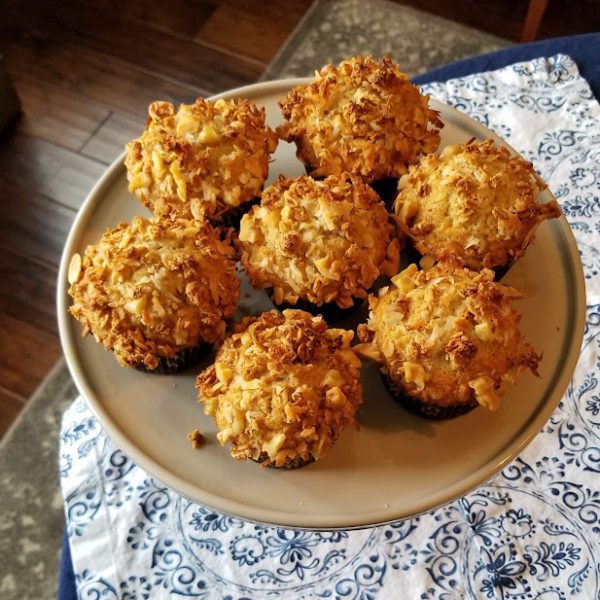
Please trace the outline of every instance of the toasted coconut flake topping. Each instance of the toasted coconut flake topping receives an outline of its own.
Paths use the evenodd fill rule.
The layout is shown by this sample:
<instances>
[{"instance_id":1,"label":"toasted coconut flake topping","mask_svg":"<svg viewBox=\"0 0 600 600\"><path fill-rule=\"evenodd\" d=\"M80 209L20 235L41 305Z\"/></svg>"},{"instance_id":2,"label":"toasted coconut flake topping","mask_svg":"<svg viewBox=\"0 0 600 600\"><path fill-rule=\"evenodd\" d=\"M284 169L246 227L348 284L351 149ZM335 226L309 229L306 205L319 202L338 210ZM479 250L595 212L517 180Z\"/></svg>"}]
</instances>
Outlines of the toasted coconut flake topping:
<instances>
[{"instance_id":1,"label":"toasted coconut flake topping","mask_svg":"<svg viewBox=\"0 0 600 600\"><path fill-rule=\"evenodd\" d=\"M367 324L359 328L359 336L363 343L356 347L360 354L379 361L384 372L407 395L422 401L447 406L475 401L491 410L496 409L508 383L513 383L522 371L529 369L535 374L541 357L524 340L517 326L521 315L510 305L513 300L520 297L520 292L508 286L494 282L494 273L488 269L478 272L441 263L426 271L421 271L413 264L393 279L394 286L377 297L370 296L370 317Z\"/></svg>"},{"instance_id":2,"label":"toasted coconut flake topping","mask_svg":"<svg viewBox=\"0 0 600 600\"><path fill-rule=\"evenodd\" d=\"M328 65L315 74L315 80L311 83L295 87L279 102L286 122L277 129L278 136L289 142L296 142L298 158L318 175L339 174L346 171L359 174L369 182L382 178L400 176L420 155L435 151L441 139L437 130L443 126L437 111L428 108L428 97L420 92L388 57L377 60L372 57L358 57L345 60L338 66Z\"/></svg>"},{"instance_id":3,"label":"toasted coconut flake topping","mask_svg":"<svg viewBox=\"0 0 600 600\"><path fill-rule=\"evenodd\" d=\"M217 232L208 224L185 220L176 220L168 226L155 219L135 217L130 225L124 222L106 231L98 243L87 248L77 277L68 290L74 302L69 311L84 324L84 334L90 332L109 350L113 350L119 363L127 367L143 363L150 369L156 368L159 357L171 357L186 348L192 348L203 342L214 343L223 336L225 328L224 319L232 315L236 308L239 296L239 280L236 274L232 247L219 239Z\"/></svg>"},{"instance_id":4,"label":"toasted coconut flake topping","mask_svg":"<svg viewBox=\"0 0 600 600\"><path fill-rule=\"evenodd\" d=\"M294 304L300 297L318 305L335 302L342 308L351 306L354 298L364 298L377 277L383 273L391 275L397 272L399 257L399 243L389 222L387 211L375 192L354 175L342 174L319 181L307 176L291 179L280 177L279 181L264 191L261 206L255 206L241 221L240 232L241 260L253 286L260 288L272 288L276 303L288 302Z\"/></svg>"},{"instance_id":5,"label":"toasted coconut flake topping","mask_svg":"<svg viewBox=\"0 0 600 600\"><path fill-rule=\"evenodd\" d=\"M202 447L204 443L204 437L198 429L195 429L187 435L187 438L191 443L193 449L198 449Z\"/></svg>"},{"instance_id":6,"label":"toasted coconut flake topping","mask_svg":"<svg viewBox=\"0 0 600 600\"><path fill-rule=\"evenodd\" d=\"M546 219L559 217L562 213L555 200L542 204L537 202L538 194L547 187L536 174L531 163L512 155L505 147L495 147L492 139L483 142L449 146L438 156L432 154L425 157L400 180L400 191L395 203L395 209L401 229L414 240L416 249L441 261L450 257L466 266L476 269L505 266L520 258L533 238L535 228Z\"/></svg>"},{"instance_id":7,"label":"toasted coconut flake topping","mask_svg":"<svg viewBox=\"0 0 600 600\"><path fill-rule=\"evenodd\" d=\"M361 400L360 361L350 347L354 332L338 329L328 329L323 319L298 310L285 310L283 314L273 311L244 319L233 334L225 340L218 353L214 364L198 375L199 401L204 404L205 413L213 417L219 429L218 438L221 443L231 442L231 455L238 460L268 458L262 465L273 463L279 467L298 458L305 460L322 458L331 448L347 424L356 425L355 414Z\"/></svg>"},{"instance_id":8,"label":"toasted coconut flake topping","mask_svg":"<svg viewBox=\"0 0 600 600\"><path fill-rule=\"evenodd\" d=\"M277 137L265 123L265 111L248 100L218 100L214 103L199 97L193 105L181 104L177 110L170 102L155 102L150 105L147 126L141 137L128 143L125 164L128 172L129 188L156 216L164 216L219 220L222 214L259 196L268 172L268 161L277 144Z\"/></svg>"}]
</instances>

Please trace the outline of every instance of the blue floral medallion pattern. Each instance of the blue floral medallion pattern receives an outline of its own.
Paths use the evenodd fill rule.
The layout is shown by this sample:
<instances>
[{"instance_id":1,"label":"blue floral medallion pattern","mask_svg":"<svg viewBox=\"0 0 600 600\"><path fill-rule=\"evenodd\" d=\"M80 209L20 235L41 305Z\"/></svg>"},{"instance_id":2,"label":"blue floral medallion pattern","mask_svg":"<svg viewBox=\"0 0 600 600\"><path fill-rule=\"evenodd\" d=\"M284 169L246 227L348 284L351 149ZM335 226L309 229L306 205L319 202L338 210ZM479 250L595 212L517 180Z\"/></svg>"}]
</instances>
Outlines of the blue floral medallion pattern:
<instances>
[{"instance_id":1,"label":"blue floral medallion pattern","mask_svg":"<svg viewBox=\"0 0 600 600\"><path fill-rule=\"evenodd\" d=\"M412 598L424 600L484 599L533 600L600 599L600 286L600 107L569 56L559 55L518 64L496 71L426 86L428 94L460 109L496 131L533 162L558 199L577 239L586 278L588 310L582 352L574 377L553 416L523 454L491 481L453 503L411 519L360 531L317 532L274 528L241 521L184 499L143 472L109 441L81 398L64 414L59 457L67 524L80 598L124 599L189 598L229 600L284 599L338 599Z\"/></svg>"}]
</instances>

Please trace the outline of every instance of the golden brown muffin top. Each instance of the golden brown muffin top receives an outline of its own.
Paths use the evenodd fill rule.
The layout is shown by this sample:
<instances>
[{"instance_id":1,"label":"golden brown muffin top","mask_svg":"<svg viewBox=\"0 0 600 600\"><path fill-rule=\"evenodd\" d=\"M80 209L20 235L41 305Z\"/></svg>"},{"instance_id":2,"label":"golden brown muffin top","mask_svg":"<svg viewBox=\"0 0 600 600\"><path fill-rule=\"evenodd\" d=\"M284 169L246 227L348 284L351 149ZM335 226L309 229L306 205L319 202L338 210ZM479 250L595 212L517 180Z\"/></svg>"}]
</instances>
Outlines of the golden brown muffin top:
<instances>
[{"instance_id":1,"label":"golden brown muffin top","mask_svg":"<svg viewBox=\"0 0 600 600\"><path fill-rule=\"evenodd\" d=\"M394 228L388 221L388 213L376 193L356 176L345 174L330 176L322 181L306 176L290 179L282 177L263 192L261 206L255 206L242 219L240 226L241 261L253 286L260 288L272 288L275 303L295 303L301 298L319 305L336 302L342 308L351 306L354 298L366 298L366 291L381 273L392 275L397 272L399 257L399 242L394 236Z\"/></svg>"},{"instance_id":2,"label":"golden brown muffin top","mask_svg":"<svg viewBox=\"0 0 600 600\"><path fill-rule=\"evenodd\" d=\"M414 263L392 279L392 287L382 289L377 297L370 296L371 311L368 323L359 327L359 337L364 343L356 347L359 352L379 362L390 379L408 395L421 401L446 406L475 401L491 410L497 409L507 383L514 383L519 374L527 368L536 374L540 357L524 340L518 328L520 315L511 305L512 301L521 297L521 293L514 288L495 282L492 270L476 271L440 264L429 270L419 271Z\"/></svg>"},{"instance_id":3,"label":"golden brown muffin top","mask_svg":"<svg viewBox=\"0 0 600 600\"><path fill-rule=\"evenodd\" d=\"M204 404L206 414L214 418L219 429L218 438L222 445L231 441L231 455L238 460L267 458L263 465L273 463L279 467L298 458L319 460L328 452L347 424L355 424L355 413L361 401L360 361L350 347L354 332L340 329L328 329L323 319L298 310L285 310L282 314L276 311L267 312L258 317L246 317L220 348L214 363L198 376L199 401Z\"/></svg>"},{"instance_id":4,"label":"golden brown muffin top","mask_svg":"<svg viewBox=\"0 0 600 600\"><path fill-rule=\"evenodd\" d=\"M438 116L438 112L428 108L429 97L421 93L387 56L379 60L369 57L348 58L337 66L327 65L317 72L313 82L295 87L279 103L286 122L276 130L280 137L289 142L296 142L298 158L317 175L338 174L346 171L359 174L368 182L387 177L396 177L405 172L407 165L414 163L420 155L435 151L440 141L438 129L444 126Z\"/></svg>"},{"instance_id":5,"label":"golden brown muffin top","mask_svg":"<svg viewBox=\"0 0 600 600\"><path fill-rule=\"evenodd\" d=\"M489 139L484 142L447 146L439 156L431 154L425 157L399 181L399 193L394 206L401 230L414 240L415 246L420 253L442 260L450 257L473 269L494 268L507 265L521 257L532 240L536 226L546 219L559 217L562 213L555 200L542 204L537 203L538 194L547 187L536 174L531 163L511 154L505 147L495 147L493 140Z\"/></svg>"},{"instance_id":6,"label":"golden brown muffin top","mask_svg":"<svg viewBox=\"0 0 600 600\"><path fill-rule=\"evenodd\" d=\"M193 105L181 104L177 110L170 102L155 102L150 105L146 129L139 138L128 143L125 162L129 183L129 191L135 194L156 216L164 216L219 220L223 214L259 196L268 173L268 161L277 144L277 137L265 123L265 111L249 100L242 99L210 101L199 97Z\"/></svg>"},{"instance_id":7,"label":"golden brown muffin top","mask_svg":"<svg viewBox=\"0 0 600 600\"><path fill-rule=\"evenodd\" d=\"M180 219L166 225L155 219L149 220L135 216L131 224L124 222L105 232L98 243L87 247L83 258L78 254L74 254L69 271L70 296L74 299L70 311L84 326L84 335L90 333L109 350L113 350L121 366L133 366L143 363L150 369L157 368L159 357L171 357L183 349L192 348L203 342L214 343L223 336L225 328L224 318L231 316L236 308L239 296L239 284L231 245L221 240L210 224Z\"/></svg>"}]
</instances>

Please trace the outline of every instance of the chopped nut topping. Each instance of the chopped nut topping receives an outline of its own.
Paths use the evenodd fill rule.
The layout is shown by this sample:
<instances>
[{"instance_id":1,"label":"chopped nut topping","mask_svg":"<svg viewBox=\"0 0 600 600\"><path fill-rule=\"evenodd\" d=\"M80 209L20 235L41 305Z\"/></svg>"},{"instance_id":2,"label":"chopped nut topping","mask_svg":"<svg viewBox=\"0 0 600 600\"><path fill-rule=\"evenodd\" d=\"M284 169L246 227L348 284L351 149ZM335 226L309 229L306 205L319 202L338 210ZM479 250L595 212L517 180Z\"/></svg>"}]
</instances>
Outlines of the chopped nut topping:
<instances>
[{"instance_id":1,"label":"chopped nut topping","mask_svg":"<svg viewBox=\"0 0 600 600\"><path fill-rule=\"evenodd\" d=\"M68 283L72 284L76 283L79 279L81 272L82 265L82 261L81 257L79 253L75 253L72 258L69 265L68 272Z\"/></svg>"},{"instance_id":2,"label":"chopped nut topping","mask_svg":"<svg viewBox=\"0 0 600 600\"><path fill-rule=\"evenodd\" d=\"M469 387L473 389L475 398L480 405L485 407L491 411L496 411L499 407L500 403L498 395L495 390L494 379L484 375L468 382Z\"/></svg>"}]
</instances>

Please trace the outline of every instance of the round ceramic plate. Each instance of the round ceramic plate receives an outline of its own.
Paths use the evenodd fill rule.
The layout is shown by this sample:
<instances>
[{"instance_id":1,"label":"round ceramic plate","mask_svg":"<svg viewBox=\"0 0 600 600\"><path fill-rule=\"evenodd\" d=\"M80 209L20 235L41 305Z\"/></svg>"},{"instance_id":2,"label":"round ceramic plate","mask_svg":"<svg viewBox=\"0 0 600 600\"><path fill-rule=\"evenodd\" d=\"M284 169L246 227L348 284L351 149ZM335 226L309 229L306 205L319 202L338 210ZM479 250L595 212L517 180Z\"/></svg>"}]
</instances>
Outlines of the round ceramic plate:
<instances>
[{"instance_id":1,"label":"round ceramic plate","mask_svg":"<svg viewBox=\"0 0 600 600\"><path fill-rule=\"evenodd\" d=\"M371 526L417 514L460 496L492 476L522 451L549 418L566 388L577 361L583 330L585 307L584 282L577 247L564 217L541 225L534 242L523 259L513 266L504 279L525 293L517 308L523 313L522 329L535 348L544 353L539 379L527 372L507 393L498 412L491 413L481 408L452 421L434 422L408 414L390 398L374 365L363 365L364 402L359 414L360 431L347 429L327 458L297 471L266 469L251 461L237 462L217 443L215 425L196 402L195 376L206 363L188 373L171 376L154 375L120 367L111 353L105 351L91 336L81 338L81 325L68 314L67 269L70 257L98 239L106 228L137 214L150 216L128 192L122 155L104 174L83 205L69 235L62 259L58 284L58 316L63 349L74 380L111 439L137 464L182 495L218 510L254 521L293 527L331 529ZM499 138L478 123L446 105L431 101L444 122L441 147L475 138ZM253 85L228 92L217 97L248 97L266 108L268 123L274 128L282 119L276 102L293 86L305 80L285 80ZM296 176L304 172L291 145L280 142L270 169L270 181L279 175ZM265 294L251 288L243 278L241 313L257 313L273 308ZM194 450L185 435L197 427L207 440L202 449Z\"/></svg>"}]
</instances>

